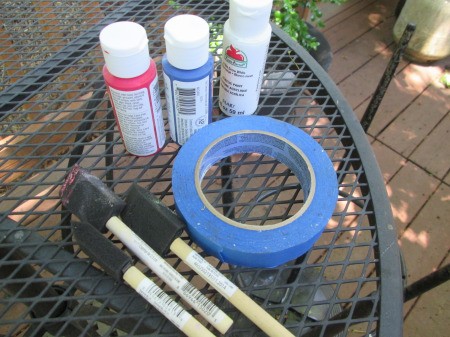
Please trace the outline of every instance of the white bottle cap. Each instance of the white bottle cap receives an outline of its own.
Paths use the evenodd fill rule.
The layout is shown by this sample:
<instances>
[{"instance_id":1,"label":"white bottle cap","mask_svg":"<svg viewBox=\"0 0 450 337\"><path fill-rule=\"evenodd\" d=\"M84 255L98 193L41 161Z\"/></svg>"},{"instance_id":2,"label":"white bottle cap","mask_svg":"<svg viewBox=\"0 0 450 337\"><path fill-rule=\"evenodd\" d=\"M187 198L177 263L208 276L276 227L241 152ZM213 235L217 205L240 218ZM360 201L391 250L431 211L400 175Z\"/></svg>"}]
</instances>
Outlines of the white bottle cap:
<instances>
[{"instance_id":1,"label":"white bottle cap","mask_svg":"<svg viewBox=\"0 0 450 337\"><path fill-rule=\"evenodd\" d=\"M145 29L139 24L132 22L125 21L111 24L102 29L100 33L100 42L107 69L113 75L120 78L132 78L140 75L146 72L150 65L150 60L147 35Z\"/></svg>"},{"instance_id":2,"label":"white bottle cap","mask_svg":"<svg viewBox=\"0 0 450 337\"><path fill-rule=\"evenodd\" d=\"M171 65L179 69L188 70L196 69L202 66L207 62L209 55L209 25L205 20L195 15L183 14L174 17L168 20L164 27L164 36L166 47L166 53L168 61Z\"/></svg>"},{"instance_id":3,"label":"white bottle cap","mask_svg":"<svg viewBox=\"0 0 450 337\"><path fill-rule=\"evenodd\" d=\"M247 38L259 35L265 31L269 22L273 0L230 0L230 9L229 18L230 28L236 35Z\"/></svg>"}]
</instances>

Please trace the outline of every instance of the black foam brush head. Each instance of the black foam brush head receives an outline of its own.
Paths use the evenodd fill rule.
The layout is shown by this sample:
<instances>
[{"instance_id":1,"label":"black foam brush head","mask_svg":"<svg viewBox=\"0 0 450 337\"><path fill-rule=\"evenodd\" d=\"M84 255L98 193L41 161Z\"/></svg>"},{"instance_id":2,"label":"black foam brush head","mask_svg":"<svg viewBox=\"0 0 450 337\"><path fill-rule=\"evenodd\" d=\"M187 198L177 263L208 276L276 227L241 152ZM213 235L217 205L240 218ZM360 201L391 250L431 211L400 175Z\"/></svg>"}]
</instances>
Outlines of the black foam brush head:
<instances>
[{"instance_id":1,"label":"black foam brush head","mask_svg":"<svg viewBox=\"0 0 450 337\"><path fill-rule=\"evenodd\" d=\"M108 239L92 226L90 224L83 222L73 222L72 225L75 239L83 251L95 262L100 265L105 272L120 282L123 278L123 274L132 264L132 258L123 252Z\"/></svg>"},{"instance_id":2,"label":"black foam brush head","mask_svg":"<svg viewBox=\"0 0 450 337\"><path fill-rule=\"evenodd\" d=\"M120 214L125 206L125 202L121 199L112 191L97 177L91 174L87 170L75 165L68 174L60 192L61 199L63 204L68 210L74 214L83 222L89 223L102 232L106 231L106 222L112 217Z\"/></svg>"},{"instance_id":3,"label":"black foam brush head","mask_svg":"<svg viewBox=\"0 0 450 337\"><path fill-rule=\"evenodd\" d=\"M167 254L173 241L181 235L185 225L183 221L154 195L146 189L134 183L128 191L126 197L126 206L121 215L123 221L143 240L159 254L163 256Z\"/></svg>"}]
</instances>

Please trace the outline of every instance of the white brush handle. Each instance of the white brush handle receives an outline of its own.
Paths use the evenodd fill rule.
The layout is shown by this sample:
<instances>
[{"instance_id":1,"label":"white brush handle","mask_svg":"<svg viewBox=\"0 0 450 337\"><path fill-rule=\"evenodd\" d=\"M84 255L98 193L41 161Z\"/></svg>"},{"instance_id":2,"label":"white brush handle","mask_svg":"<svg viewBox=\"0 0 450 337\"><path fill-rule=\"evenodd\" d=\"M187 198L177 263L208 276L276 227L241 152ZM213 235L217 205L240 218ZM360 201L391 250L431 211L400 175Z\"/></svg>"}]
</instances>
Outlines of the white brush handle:
<instances>
[{"instance_id":1,"label":"white brush handle","mask_svg":"<svg viewBox=\"0 0 450 337\"><path fill-rule=\"evenodd\" d=\"M221 333L223 334L229 329L233 322L231 318L228 316L191 284L177 271L159 255L144 241L117 217L113 217L106 223L106 227L140 259L144 263L160 278L181 297L194 309L198 312Z\"/></svg>"},{"instance_id":2,"label":"white brush handle","mask_svg":"<svg viewBox=\"0 0 450 337\"><path fill-rule=\"evenodd\" d=\"M139 270L136 267L132 266L123 275L124 280L144 298L154 307L160 312L178 328L188 336L197 337L213 337L215 336L199 322L152 281L148 278Z\"/></svg>"},{"instance_id":3,"label":"white brush handle","mask_svg":"<svg viewBox=\"0 0 450 337\"><path fill-rule=\"evenodd\" d=\"M269 336L274 337L294 337L294 335L290 332L280 323L255 302L209 263L205 259L182 240L178 238L170 246L171 251L174 253L222 295L256 325Z\"/></svg>"}]
</instances>

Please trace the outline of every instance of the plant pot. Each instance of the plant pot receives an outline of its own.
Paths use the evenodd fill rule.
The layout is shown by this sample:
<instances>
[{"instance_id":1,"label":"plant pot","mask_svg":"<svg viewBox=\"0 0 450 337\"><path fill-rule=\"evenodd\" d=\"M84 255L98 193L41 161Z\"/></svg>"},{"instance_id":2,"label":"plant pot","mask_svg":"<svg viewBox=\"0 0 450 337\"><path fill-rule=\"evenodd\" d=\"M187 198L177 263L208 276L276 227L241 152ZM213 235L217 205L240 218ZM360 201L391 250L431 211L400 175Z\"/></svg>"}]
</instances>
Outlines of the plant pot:
<instances>
[{"instance_id":1,"label":"plant pot","mask_svg":"<svg viewBox=\"0 0 450 337\"><path fill-rule=\"evenodd\" d=\"M329 71L328 70L332 62L333 55L331 49L331 47L329 43L322 33L316 28L312 25L306 21L309 31L310 35L316 38L320 44L316 50L309 50L310 55L320 64L325 71Z\"/></svg>"},{"instance_id":2,"label":"plant pot","mask_svg":"<svg viewBox=\"0 0 450 337\"><path fill-rule=\"evenodd\" d=\"M393 30L394 40L398 42L407 24L411 22L416 24L416 29L405 51L405 57L414 62L425 63L442 59L450 55L450 2L447 0L407 0L404 5L396 22Z\"/></svg>"}]
</instances>

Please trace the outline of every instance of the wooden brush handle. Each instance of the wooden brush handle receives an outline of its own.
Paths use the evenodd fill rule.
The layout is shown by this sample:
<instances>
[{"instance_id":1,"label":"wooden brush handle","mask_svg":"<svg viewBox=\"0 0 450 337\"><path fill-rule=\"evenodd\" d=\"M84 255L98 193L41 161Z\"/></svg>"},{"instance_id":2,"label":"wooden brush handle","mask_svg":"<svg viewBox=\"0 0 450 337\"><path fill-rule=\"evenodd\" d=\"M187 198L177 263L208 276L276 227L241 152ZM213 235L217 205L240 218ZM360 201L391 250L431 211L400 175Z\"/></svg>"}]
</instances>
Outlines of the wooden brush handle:
<instances>
[{"instance_id":1,"label":"wooden brush handle","mask_svg":"<svg viewBox=\"0 0 450 337\"><path fill-rule=\"evenodd\" d=\"M268 335L274 337L294 337L294 335L290 332L280 323L230 281L181 239L177 238L171 245L170 249L174 253L206 281L220 293L249 319L263 331Z\"/></svg>"},{"instance_id":2,"label":"wooden brush handle","mask_svg":"<svg viewBox=\"0 0 450 337\"><path fill-rule=\"evenodd\" d=\"M107 222L106 227L126 245L129 249L135 253L137 257L159 276L163 281L179 295L194 309L199 313L220 332L223 334L229 329L233 322L231 318L228 316L197 289L192 285L176 270L135 233L117 217L113 217Z\"/></svg>"},{"instance_id":3,"label":"wooden brush handle","mask_svg":"<svg viewBox=\"0 0 450 337\"><path fill-rule=\"evenodd\" d=\"M144 298L176 326L188 336L197 337L210 337L214 335L168 295L151 280L148 278L139 270L136 267L132 266L123 275L124 280Z\"/></svg>"}]
</instances>

